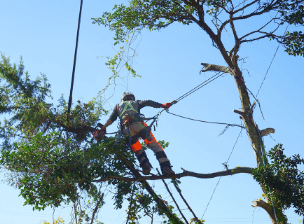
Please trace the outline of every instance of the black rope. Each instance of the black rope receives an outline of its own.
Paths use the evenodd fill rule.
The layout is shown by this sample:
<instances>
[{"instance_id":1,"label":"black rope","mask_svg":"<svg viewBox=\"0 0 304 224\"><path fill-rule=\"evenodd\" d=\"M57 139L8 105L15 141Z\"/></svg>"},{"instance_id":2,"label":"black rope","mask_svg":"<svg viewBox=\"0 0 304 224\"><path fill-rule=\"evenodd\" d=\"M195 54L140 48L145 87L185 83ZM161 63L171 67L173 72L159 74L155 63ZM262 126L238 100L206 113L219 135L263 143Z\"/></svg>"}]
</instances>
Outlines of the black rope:
<instances>
[{"instance_id":1,"label":"black rope","mask_svg":"<svg viewBox=\"0 0 304 224\"><path fill-rule=\"evenodd\" d=\"M78 21L78 25L76 39L76 43L74 57L73 67L71 83L70 93L68 105L68 109L67 120L69 124L69 118L70 112L72 101L72 96L74 81L74 77L76 65L77 52L78 48L79 31L80 30L81 14L82 10L83 0L81 0L80 5L79 16Z\"/></svg>"},{"instance_id":2,"label":"black rope","mask_svg":"<svg viewBox=\"0 0 304 224\"><path fill-rule=\"evenodd\" d=\"M216 190L218 185L219 185L220 179L221 181L222 176L221 175L215 187L211 196L204 212L202 218L203 219L210 203ZM226 169L228 169L228 163L235 147L238 141L240 136L241 136L242 130L241 128L241 130L232 149L230 154L225 164L226 164Z\"/></svg>"},{"instance_id":3,"label":"black rope","mask_svg":"<svg viewBox=\"0 0 304 224\"><path fill-rule=\"evenodd\" d=\"M259 93L266 78L272 64L278 51L280 45L278 45L278 46L273 57L269 66L263 80L257 93L256 96L257 97Z\"/></svg>"},{"instance_id":4,"label":"black rope","mask_svg":"<svg viewBox=\"0 0 304 224\"><path fill-rule=\"evenodd\" d=\"M200 120L186 117L172 113L168 111L165 111L168 113L175 116L190 120L195 121L206 123L218 124L225 125L233 127L235 126L237 127L244 128L246 127L236 124L232 124L220 122L213 122Z\"/></svg>"},{"instance_id":5,"label":"black rope","mask_svg":"<svg viewBox=\"0 0 304 224\"><path fill-rule=\"evenodd\" d=\"M263 80L257 93L256 96L257 97L259 93L266 78L272 64L275 58L277 53L280 46L280 44L279 44L272 59L265 75ZM285 30L286 33L287 30L289 25L288 24Z\"/></svg>"}]
</instances>

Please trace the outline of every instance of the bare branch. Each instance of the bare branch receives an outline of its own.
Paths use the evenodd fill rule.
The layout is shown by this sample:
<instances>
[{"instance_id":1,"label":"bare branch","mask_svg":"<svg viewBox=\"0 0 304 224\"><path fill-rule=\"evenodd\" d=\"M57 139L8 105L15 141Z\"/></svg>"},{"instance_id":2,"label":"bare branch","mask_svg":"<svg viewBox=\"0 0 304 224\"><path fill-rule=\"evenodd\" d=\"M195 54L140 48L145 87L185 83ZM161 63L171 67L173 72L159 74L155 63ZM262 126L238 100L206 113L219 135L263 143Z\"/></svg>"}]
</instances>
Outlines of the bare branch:
<instances>
[{"instance_id":1,"label":"bare branch","mask_svg":"<svg viewBox=\"0 0 304 224\"><path fill-rule=\"evenodd\" d=\"M248 36L249 36L260 31L268 25L275 19L277 18L272 18L272 19L260 28L258 30L254 31L251 32L241 37L240 40L241 40L247 37Z\"/></svg>"},{"instance_id":2,"label":"bare branch","mask_svg":"<svg viewBox=\"0 0 304 224\"><path fill-rule=\"evenodd\" d=\"M268 9L264 9L264 10L258 12L254 12L250 14L244 15L246 16L233 17L234 22L236 20L240 20L249 18L255 16L260 15L268 11Z\"/></svg>"},{"instance_id":3,"label":"bare branch","mask_svg":"<svg viewBox=\"0 0 304 224\"><path fill-rule=\"evenodd\" d=\"M92 215L91 224L93 224L95 216L96 213L99 207L99 206L103 199L104 195L104 193L102 193L102 194L96 205Z\"/></svg>"},{"instance_id":4,"label":"bare branch","mask_svg":"<svg viewBox=\"0 0 304 224\"><path fill-rule=\"evenodd\" d=\"M239 38L238 38L234 24L233 19L233 15L231 12L229 22L231 26L232 31L235 39L235 46L233 47L234 51L233 49L233 55L231 57L233 65L237 67L237 55L240 44Z\"/></svg>"},{"instance_id":5,"label":"bare branch","mask_svg":"<svg viewBox=\"0 0 304 224\"><path fill-rule=\"evenodd\" d=\"M265 38L270 37L275 38L273 39L278 39L282 37L275 35L274 36L274 32L276 32L280 26L279 24L276 29L271 32L265 32L257 30L258 31L254 31L249 34L244 36L244 37L247 36L252 35L250 34L256 33L265 34L259 37L247 40L242 40L241 43L250 42L251 42Z\"/></svg>"},{"instance_id":6,"label":"bare branch","mask_svg":"<svg viewBox=\"0 0 304 224\"><path fill-rule=\"evenodd\" d=\"M233 14L235 14L239 12L244 10L245 9L249 7L257 2L261 1L259 0L255 0L251 2L239 9L233 12Z\"/></svg>"},{"instance_id":7,"label":"bare branch","mask_svg":"<svg viewBox=\"0 0 304 224\"><path fill-rule=\"evenodd\" d=\"M271 205L262 200L257 200L259 201L255 201L251 202L253 203L252 207L260 207L264 209L269 215L271 219L272 223L272 224L276 224L277 222L276 223L276 218L273 212L273 209Z\"/></svg>"},{"instance_id":8,"label":"bare branch","mask_svg":"<svg viewBox=\"0 0 304 224\"><path fill-rule=\"evenodd\" d=\"M111 180L113 179L126 181L127 182L140 181L140 182L148 180L154 180L167 179L180 178L188 176L190 176L203 179L215 178L216 177L233 175L241 173L244 173L251 174L253 168L247 167L236 167L236 168L207 174L197 173L185 170L181 173L173 175L165 176L159 176L155 175L151 176L138 176L134 178L125 177L119 176L109 176L94 180L91 182L101 182Z\"/></svg>"},{"instance_id":9,"label":"bare branch","mask_svg":"<svg viewBox=\"0 0 304 224\"><path fill-rule=\"evenodd\" d=\"M233 112L239 114L243 117L244 116L244 112L239 111L235 109L234 108Z\"/></svg>"}]
</instances>

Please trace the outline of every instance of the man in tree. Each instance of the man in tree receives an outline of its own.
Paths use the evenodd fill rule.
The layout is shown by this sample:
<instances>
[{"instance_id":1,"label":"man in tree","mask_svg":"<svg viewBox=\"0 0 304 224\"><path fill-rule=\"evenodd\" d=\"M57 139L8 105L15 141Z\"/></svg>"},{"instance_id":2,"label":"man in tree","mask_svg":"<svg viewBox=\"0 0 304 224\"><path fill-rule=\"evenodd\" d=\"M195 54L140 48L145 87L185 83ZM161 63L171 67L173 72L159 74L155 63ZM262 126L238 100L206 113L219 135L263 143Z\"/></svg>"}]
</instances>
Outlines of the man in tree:
<instances>
[{"instance_id":1,"label":"man in tree","mask_svg":"<svg viewBox=\"0 0 304 224\"><path fill-rule=\"evenodd\" d=\"M98 131L94 133L95 140L101 140L97 135L101 133L119 117L121 124L121 131L123 135L130 135L131 139L131 149L135 154L142 168L145 175L149 174L151 170L151 165L143 148L140 142L139 143L139 138L142 138L148 147L153 150L160 164L163 175L170 175L175 174L171 167L170 161L168 159L162 147L156 140L154 136L151 131L151 127L147 126L140 115L140 109L144 107L148 106L156 108L168 108L175 102L162 104L149 100L142 101L140 100L135 100L134 94L130 92L124 92L121 98L121 102L115 106L113 111L109 119L102 128Z\"/></svg>"}]
</instances>

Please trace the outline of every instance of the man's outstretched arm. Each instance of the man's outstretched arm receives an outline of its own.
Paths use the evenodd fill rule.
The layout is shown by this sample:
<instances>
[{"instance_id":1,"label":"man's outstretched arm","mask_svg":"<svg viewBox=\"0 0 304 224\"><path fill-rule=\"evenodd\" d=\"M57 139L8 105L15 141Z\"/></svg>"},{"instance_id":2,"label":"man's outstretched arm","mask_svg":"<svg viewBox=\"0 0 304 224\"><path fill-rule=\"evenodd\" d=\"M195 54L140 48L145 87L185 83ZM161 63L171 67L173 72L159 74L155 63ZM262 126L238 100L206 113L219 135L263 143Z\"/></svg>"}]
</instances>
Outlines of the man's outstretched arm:
<instances>
[{"instance_id":1,"label":"man's outstretched arm","mask_svg":"<svg viewBox=\"0 0 304 224\"><path fill-rule=\"evenodd\" d=\"M108 121L107 119L107 121L102 128L103 129L105 129L113 123L113 121L109 119Z\"/></svg>"}]
</instances>

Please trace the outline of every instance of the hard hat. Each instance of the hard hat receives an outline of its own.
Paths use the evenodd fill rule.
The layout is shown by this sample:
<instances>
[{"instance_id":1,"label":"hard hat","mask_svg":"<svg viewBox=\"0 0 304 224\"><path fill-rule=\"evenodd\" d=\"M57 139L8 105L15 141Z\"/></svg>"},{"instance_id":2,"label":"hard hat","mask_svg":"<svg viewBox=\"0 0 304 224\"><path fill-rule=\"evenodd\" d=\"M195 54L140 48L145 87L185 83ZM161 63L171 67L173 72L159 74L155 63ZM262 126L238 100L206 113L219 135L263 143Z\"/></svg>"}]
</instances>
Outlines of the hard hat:
<instances>
[{"instance_id":1,"label":"hard hat","mask_svg":"<svg viewBox=\"0 0 304 224\"><path fill-rule=\"evenodd\" d=\"M132 98L134 98L131 100L135 100L135 97L133 93L129 92L124 92L121 97L121 101L126 101L129 97L129 99Z\"/></svg>"}]
</instances>

